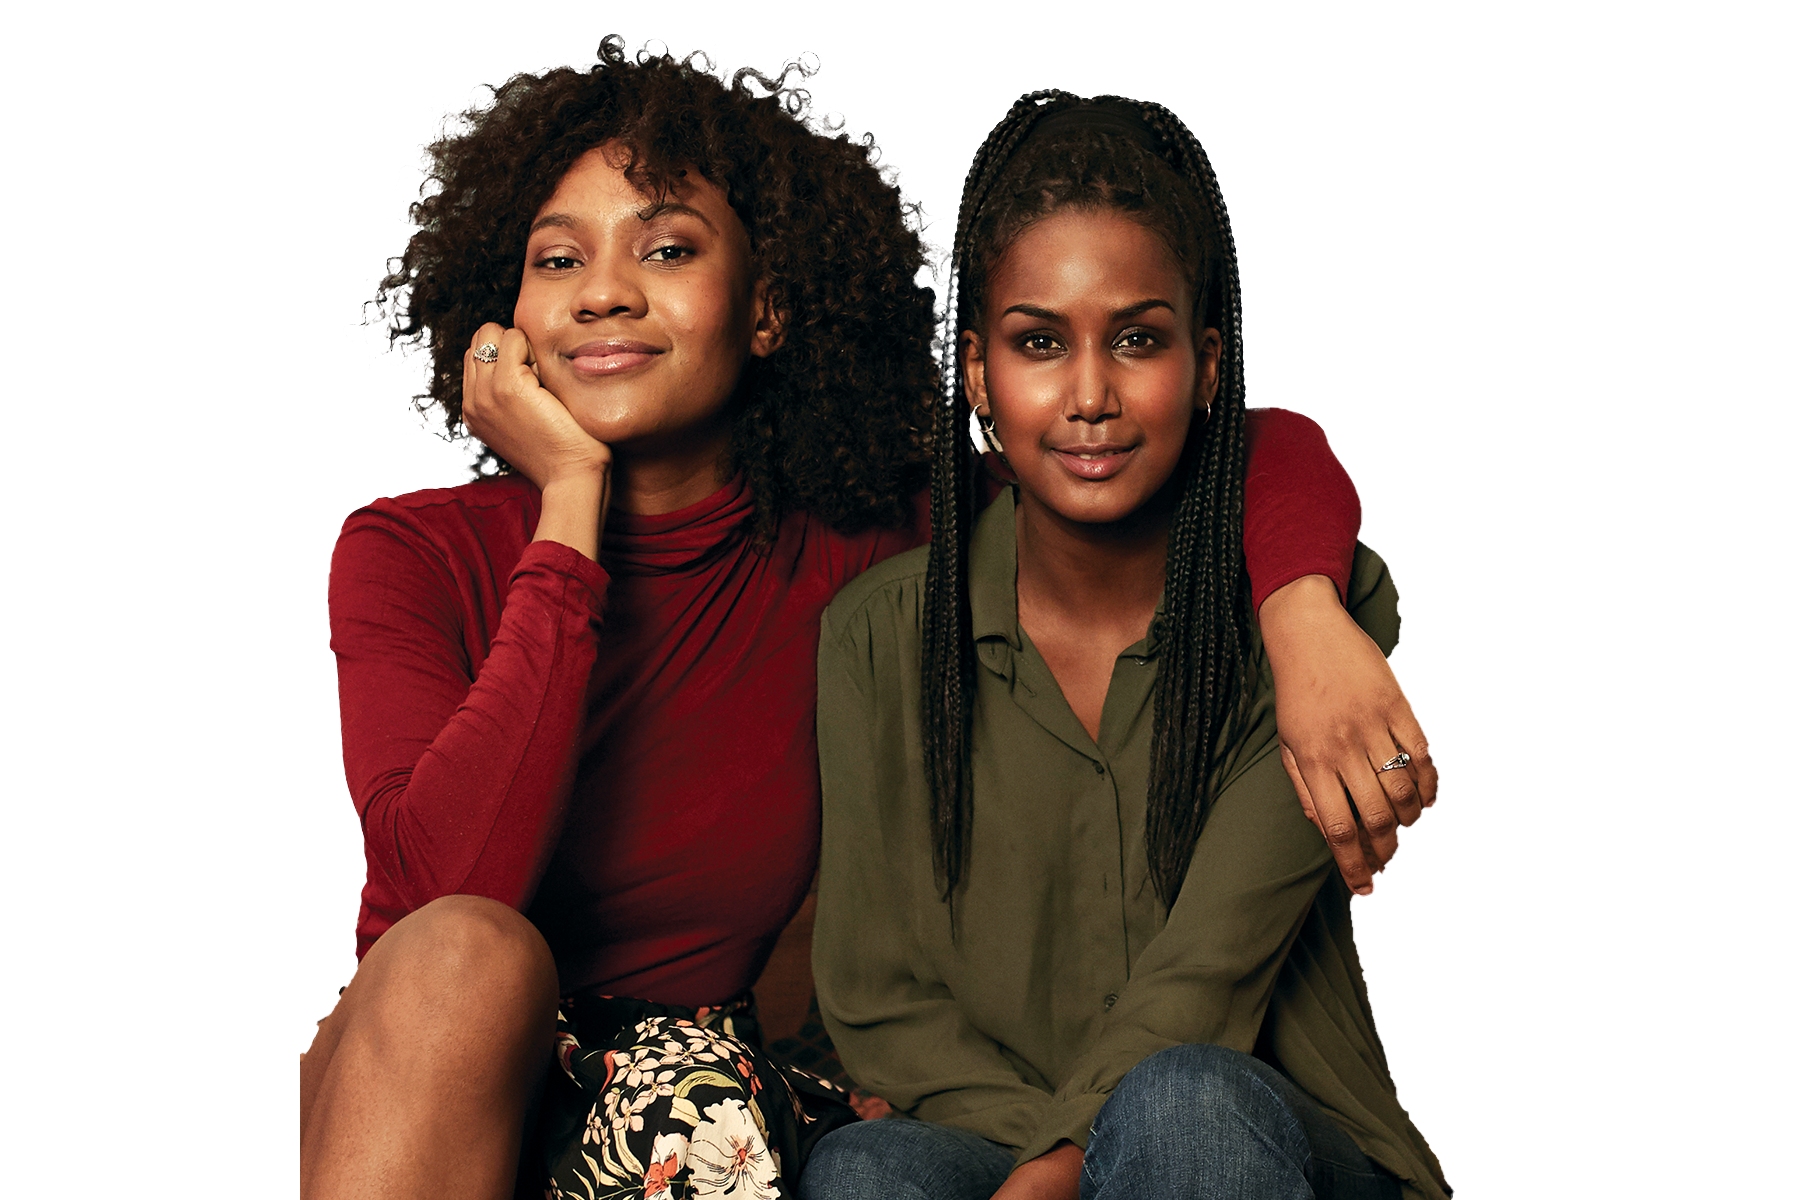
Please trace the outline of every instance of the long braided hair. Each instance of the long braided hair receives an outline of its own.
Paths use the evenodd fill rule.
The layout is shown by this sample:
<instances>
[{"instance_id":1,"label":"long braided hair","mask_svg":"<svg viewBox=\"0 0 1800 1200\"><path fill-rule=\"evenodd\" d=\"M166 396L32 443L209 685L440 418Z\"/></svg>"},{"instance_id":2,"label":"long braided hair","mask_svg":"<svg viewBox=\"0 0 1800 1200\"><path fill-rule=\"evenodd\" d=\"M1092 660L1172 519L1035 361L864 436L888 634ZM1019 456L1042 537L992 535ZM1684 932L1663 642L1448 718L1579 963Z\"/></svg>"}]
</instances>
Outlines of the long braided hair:
<instances>
[{"instance_id":1,"label":"long braided hair","mask_svg":"<svg viewBox=\"0 0 1800 1200\"><path fill-rule=\"evenodd\" d=\"M968 593L968 543L973 510L971 452L959 334L981 326L987 278L1029 225L1065 208L1120 211L1162 234L1195 287L1197 319L1223 337L1218 386L1209 419L1191 429L1181 466L1180 495L1169 533L1162 624L1151 632L1161 648L1155 691L1146 837L1151 876L1162 902L1173 906L1216 789L1212 766L1244 708L1250 681L1249 591L1243 565L1244 391L1240 293L1234 241L1218 184L1204 149L1181 121L1161 105L1106 96L1091 100L1054 90L1030 93L1018 100L978 150L965 181L952 257L941 350L950 365L934 412L930 552L923 624L923 752L932 797L931 828L937 883L950 904L967 872L971 823L969 736L975 664Z\"/></svg>"}]
</instances>

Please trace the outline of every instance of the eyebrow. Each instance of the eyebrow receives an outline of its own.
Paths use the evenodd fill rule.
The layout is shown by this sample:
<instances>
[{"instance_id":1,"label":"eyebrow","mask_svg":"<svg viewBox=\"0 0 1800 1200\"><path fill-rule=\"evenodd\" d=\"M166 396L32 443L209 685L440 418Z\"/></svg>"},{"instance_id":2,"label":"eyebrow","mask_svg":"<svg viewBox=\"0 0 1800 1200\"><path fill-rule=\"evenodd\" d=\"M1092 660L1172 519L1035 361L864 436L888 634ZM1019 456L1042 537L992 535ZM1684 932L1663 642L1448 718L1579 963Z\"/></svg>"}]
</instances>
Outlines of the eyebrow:
<instances>
[{"instance_id":1,"label":"eyebrow","mask_svg":"<svg viewBox=\"0 0 1800 1200\"><path fill-rule=\"evenodd\" d=\"M1111 321L1124 321L1136 317L1153 308L1164 308L1174 312L1173 305L1168 301L1157 298L1143 300L1115 311L1108 316ZM1001 315L1016 313L1037 319L1055 321L1064 319L1064 314L1039 306L1023 303L1009 306Z\"/></svg>"},{"instance_id":2,"label":"eyebrow","mask_svg":"<svg viewBox=\"0 0 1800 1200\"><path fill-rule=\"evenodd\" d=\"M672 199L665 199L649 207L639 211L637 215L641 221L647 222L664 215L689 215L701 222L710 231L716 233L717 229L704 213L691 206Z\"/></svg>"},{"instance_id":3,"label":"eyebrow","mask_svg":"<svg viewBox=\"0 0 1800 1200\"><path fill-rule=\"evenodd\" d=\"M639 211L635 214L642 222L648 222L660 216L674 214L692 216L716 234L717 229L704 213L688 205L672 200L666 200ZM545 228L563 228L579 230L585 227L586 223L576 215L565 213L547 213L536 220L527 232L529 236Z\"/></svg>"},{"instance_id":4,"label":"eyebrow","mask_svg":"<svg viewBox=\"0 0 1800 1200\"><path fill-rule=\"evenodd\" d=\"M578 229L582 228L584 224L580 219L570 214L560 213L549 213L540 217L533 223L528 231L528 236L537 232L541 229L555 227L561 228Z\"/></svg>"}]
</instances>

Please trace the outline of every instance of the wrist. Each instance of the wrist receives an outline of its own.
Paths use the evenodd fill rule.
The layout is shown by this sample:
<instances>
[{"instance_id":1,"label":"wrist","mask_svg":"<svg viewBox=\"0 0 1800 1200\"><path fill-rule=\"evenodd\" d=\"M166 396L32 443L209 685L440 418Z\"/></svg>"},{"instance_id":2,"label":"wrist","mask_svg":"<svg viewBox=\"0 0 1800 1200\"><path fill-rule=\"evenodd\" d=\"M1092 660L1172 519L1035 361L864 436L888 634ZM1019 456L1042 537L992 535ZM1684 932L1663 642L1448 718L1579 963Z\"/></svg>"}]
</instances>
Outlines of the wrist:
<instances>
[{"instance_id":1,"label":"wrist","mask_svg":"<svg viewBox=\"0 0 1800 1200\"><path fill-rule=\"evenodd\" d=\"M1272 666L1278 669L1284 658L1302 656L1337 624L1347 619L1334 582L1328 575L1312 574L1293 580L1269 595L1257 613L1258 626Z\"/></svg>"},{"instance_id":2,"label":"wrist","mask_svg":"<svg viewBox=\"0 0 1800 1200\"><path fill-rule=\"evenodd\" d=\"M1335 581L1325 574L1308 574L1291 581L1267 595L1257 613L1258 622L1266 629L1271 623L1280 624L1286 621L1312 619L1323 613L1343 610Z\"/></svg>"},{"instance_id":3,"label":"wrist","mask_svg":"<svg viewBox=\"0 0 1800 1200\"><path fill-rule=\"evenodd\" d=\"M600 526L604 520L606 496L606 477L598 471L584 474L573 474L547 480L541 489L541 507L533 541L555 541L567 545L591 559L597 559Z\"/></svg>"}]
</instances>

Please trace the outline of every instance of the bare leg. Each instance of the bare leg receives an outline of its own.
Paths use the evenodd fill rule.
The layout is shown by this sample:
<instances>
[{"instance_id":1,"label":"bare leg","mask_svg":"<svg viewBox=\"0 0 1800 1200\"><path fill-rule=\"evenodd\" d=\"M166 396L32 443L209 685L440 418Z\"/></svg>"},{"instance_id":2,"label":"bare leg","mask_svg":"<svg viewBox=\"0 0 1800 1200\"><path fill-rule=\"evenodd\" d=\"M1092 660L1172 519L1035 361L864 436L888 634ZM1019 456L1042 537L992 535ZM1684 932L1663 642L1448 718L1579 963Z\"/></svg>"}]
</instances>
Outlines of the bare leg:
<instances>
[{"instance_id":1,"label":"bare leg","mask_svg":"<svg viewBox=\"0 0 1800 1200\"><path fill-rule=\"evenodd\" d=\"M525 917L497 901L455 895L435 901L399 922L372 947L301 1063L301 1194L304 1200L404 1200L508 1200L512 1197L526 1109L551 1059L557 992L556 969L543 938Z\"/></svg>"}]
</instances>

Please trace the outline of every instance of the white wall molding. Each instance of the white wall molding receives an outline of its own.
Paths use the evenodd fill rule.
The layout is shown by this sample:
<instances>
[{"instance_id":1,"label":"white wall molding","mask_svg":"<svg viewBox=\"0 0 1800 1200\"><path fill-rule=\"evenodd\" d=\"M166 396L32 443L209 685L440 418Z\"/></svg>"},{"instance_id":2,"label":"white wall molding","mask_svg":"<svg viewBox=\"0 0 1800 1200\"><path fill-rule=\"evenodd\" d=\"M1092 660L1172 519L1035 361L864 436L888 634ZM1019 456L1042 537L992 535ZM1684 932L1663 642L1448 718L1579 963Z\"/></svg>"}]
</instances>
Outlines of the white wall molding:
<instances>
[{"instance_id":1,"label":"white wall molding","mask_svg":"<svg viewBox=\"0 0 1800 1200\"><path fill-rule=\"evenodd\" d=\"M1454 574L1456 567L1456 326L1301 326L1297 324L1245 324L1243 345L1250 404L1299 408L1321 424L1363 495L1363 538L1396 566ZM335 530L353 508L377 496L456 482L447 447L402 437L409 386L405 378L368 366L339 326L301 326L301 532Z\"/></svg>"}]
</instances>

